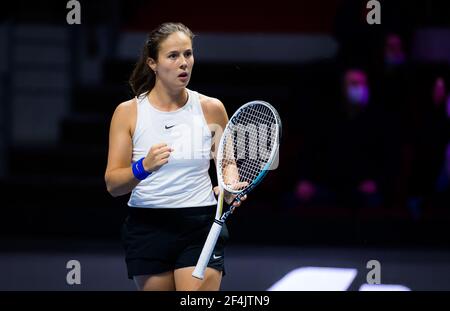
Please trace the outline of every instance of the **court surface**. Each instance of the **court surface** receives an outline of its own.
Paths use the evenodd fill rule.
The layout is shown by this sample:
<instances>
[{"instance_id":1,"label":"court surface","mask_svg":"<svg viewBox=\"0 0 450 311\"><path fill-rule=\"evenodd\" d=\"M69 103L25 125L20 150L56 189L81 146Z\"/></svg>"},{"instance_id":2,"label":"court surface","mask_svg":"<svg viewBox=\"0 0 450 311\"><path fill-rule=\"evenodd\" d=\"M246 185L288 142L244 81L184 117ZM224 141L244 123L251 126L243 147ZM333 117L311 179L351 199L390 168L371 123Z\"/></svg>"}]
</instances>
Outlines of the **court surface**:
<instances>
[{"instance_id":1,"label":"court surface","mask_svg":"<svg viewBox=\"0 0 450 311\"><path fill-rule=\"evenodd\" d=\"M237 246L230 245L226 251L226 267L227 273L222 283L222 290L267 290L289 273L295 270L301 273L290 273L295 288L322 290L331 289L359 290L366 282L367 274L371 271L366 266L368 261L377 260L380 264L381 285L396 285L413 290L450 290L450 251L436 248L423 249L375 248L298 247L287 247ZM133 282L127 279L123 254L120 243L112 241L26 240L2 241L3 246L0 252L0 290L29 290L33 291L62 290L125 290L135 290ZM80 275L81 285L68 285L66 279L69 269L65 266L70 259L80 261L81 269ZM349 271L354 271L354 275L349 278L344 274ZM316 281L313 285L311 280Z\"/></svg>"}]
</instances>

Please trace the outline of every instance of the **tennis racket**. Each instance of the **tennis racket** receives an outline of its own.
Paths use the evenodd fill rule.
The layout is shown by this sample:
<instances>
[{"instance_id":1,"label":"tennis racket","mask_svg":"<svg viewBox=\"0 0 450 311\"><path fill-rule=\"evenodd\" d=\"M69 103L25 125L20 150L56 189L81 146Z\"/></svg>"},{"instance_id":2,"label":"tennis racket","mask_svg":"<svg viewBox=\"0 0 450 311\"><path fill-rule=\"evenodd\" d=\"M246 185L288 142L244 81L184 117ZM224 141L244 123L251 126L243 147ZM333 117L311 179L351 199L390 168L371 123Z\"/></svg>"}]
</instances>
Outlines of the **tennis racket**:
<instances>
[{"instance_id":1,"label":"tennis racket","mask_svg":"<svg viewBox=\"0 0 450 311\"><path fill-rule=\"evenodd\" d=\"M203 279L205 271L221 231L222 227L226 220L233 211L233 203L248 193L263 180L269 170L274 169L278 162L278 153L282 128L280 118L275 108L265 101L252 101L240 107L229 120L221 137L216 158L216 164L217 178L220 192L218 198L217 208L215 218L195 268L192 274L195 278ZM224 208L224 199L225 193L233 198L229 204Z\"/></svg>"}]
</instances>

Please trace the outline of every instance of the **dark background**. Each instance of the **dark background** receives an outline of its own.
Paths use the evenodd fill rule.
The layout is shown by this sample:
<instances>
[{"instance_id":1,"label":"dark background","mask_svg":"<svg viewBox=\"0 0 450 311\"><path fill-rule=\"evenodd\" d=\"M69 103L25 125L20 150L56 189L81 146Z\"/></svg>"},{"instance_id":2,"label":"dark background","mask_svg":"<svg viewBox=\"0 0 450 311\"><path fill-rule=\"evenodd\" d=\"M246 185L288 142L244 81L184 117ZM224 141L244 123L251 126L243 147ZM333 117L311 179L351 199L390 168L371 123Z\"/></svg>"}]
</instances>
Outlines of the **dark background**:
<instances>
[{"instance_id":1,"label":"dark background","mask_svg":"<svg viewBox=\"0 0 450 311\"><path fill-rule=\"evenodd\" d=\"M5 251L42 249L38 241L55 241L67 245L77 240L78 249L83 249L83 241L120 245L120 229L126 214L127 196L112 198L106 190L104 179L107 156L109 123L115 106L133 96L127 82L148 32L162 22L181 21L198 36L194 39L195 66L189 88L222 100L230 116L241 104L254 99L263 99L274 105L281 115L283 130L279 167L270 174L229 221L232 246L368 247L431 249L447 252L450 239L449 174L445 175L445 147L449 143L449 118L445 111L445 102L438 107L432 103L433 85L439 76L446 82L446 97L450 89L450 7L446 1L381 1L381 25L367 25L365 1L229 1L219 3L195 1L81 1L81 25L67 25L66 1L17 1L0 4L0 114L0 184L1 194L0 238ZM362 117L350 120L346 118L343 97L343 75L350 68L358 68L366 73L370 90L369 110ZM394 32L402 39L406 60L401 66L390 67L385 64L384 51L386 36ZM298 184L306 179L315 185L316 197L305 200L298 196ZM357 191L358 182L365 178L377 181L377 191L369 195Z\"/></svg>"}]
</instances>

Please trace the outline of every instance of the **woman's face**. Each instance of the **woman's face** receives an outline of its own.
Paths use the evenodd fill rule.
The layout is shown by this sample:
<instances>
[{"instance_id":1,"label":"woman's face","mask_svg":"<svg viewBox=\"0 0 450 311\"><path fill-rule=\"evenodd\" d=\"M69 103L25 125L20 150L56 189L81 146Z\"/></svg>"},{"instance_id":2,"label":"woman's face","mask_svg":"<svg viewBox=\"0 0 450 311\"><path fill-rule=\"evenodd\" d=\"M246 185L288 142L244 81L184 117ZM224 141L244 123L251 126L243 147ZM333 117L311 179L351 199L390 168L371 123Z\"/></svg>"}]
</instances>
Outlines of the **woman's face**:
<instances>
[{"instance_id":1,"label":"woman's face","mask_svg":"<svg viewBox=\"0 0 450 311\"><path fill-rule=\"evenodd\" d=\"M149 58L148 64L156 73L157 78L165 85L173 89L183 88L186 87L190 79L194 63L194 59L191 39L184 32L175 32L168 36L159 46L158 59L157 61Z\"/></svg>"}]
</instances>

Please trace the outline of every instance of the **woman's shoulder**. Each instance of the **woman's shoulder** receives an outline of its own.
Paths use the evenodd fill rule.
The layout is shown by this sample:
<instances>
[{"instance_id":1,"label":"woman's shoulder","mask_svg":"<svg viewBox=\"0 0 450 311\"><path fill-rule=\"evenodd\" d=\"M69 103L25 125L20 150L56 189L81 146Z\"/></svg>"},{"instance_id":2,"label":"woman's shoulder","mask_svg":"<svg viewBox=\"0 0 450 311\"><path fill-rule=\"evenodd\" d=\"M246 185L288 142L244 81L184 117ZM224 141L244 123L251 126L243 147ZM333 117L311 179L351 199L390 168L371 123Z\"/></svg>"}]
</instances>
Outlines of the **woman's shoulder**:
<instances>
[{"instance_id":1,"label":"woman's shoulder","mask_svg":"<svg viewBox=\"0 0 450 311\"><path fill-rule=\"evenodd\" d=\"M125 111L129 111L136 108L137 103L136 98L133 98L126 101L122 102L116 106L116 111L125 112Z\"/></svg>"},{"instance_id":2,"label":"woman's shoulder","mask_svg":"<svg viewBox=\"0 0 450 311\"><path fill-rule=\"evenodd\" d=\"M132 98L132 99L122 102L116 106L114 113L115 116L126 118L133 118L136 114L137 103L136 98Z\"/></svg>"},{"instance_id":3,"label":"woman's shoulder","mask_svg":"<svg viewBox=\"0 0 450 311\"><path fill-rule=\"evenodd\" d=\"M227 118L227 113L224 105L219 99L212 97L207 96L199 93L199 99L202 107L203 113L208 124L219 124L222 126L226 124Z\"/></svg>"},{"instance_id":4,"label":"woman's shoulder","mask_svg":"<svg viewBox=\"0 0 450 311\"><path fill-rule=\"evenodd\" d=\"M199 98L203 111L207 113L213 113L213 114L221 112L225 110L224 105L220 99L212 97L204 95L205 94L197 93L199 94Z\"/></svg>"},{"instance_id":5,"label":"woman's shoulder","mask_svg":"<svg viewBox=\"0 0 450 311\"><path fill-rule=\"evenodd\" d=\"M134 128L136 119L137 103L136 98L132 98L132 99L122 102L116 106L113 117L113 120L117 120L120 124L128 126L131 130L131 132L134 132Z\"/></svg>"}]
</instances>

